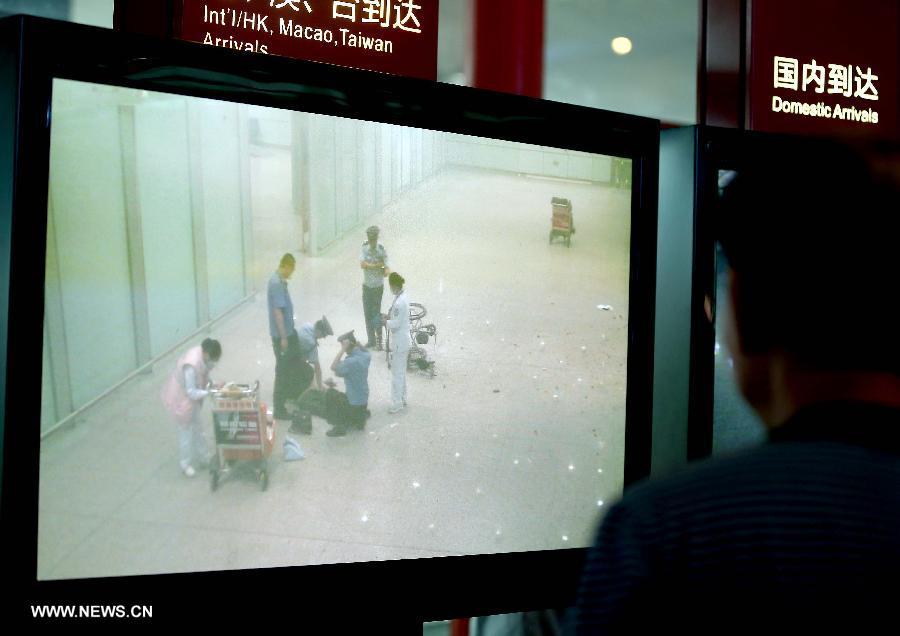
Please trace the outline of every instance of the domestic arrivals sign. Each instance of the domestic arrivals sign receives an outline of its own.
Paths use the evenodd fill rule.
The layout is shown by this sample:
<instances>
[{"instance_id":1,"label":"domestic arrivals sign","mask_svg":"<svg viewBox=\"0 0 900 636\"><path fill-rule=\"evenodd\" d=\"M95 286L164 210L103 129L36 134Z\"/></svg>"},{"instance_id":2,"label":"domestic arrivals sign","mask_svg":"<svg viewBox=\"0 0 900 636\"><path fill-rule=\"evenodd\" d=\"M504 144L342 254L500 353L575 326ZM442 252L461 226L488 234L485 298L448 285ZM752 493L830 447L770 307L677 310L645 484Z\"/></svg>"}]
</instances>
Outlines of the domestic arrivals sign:
<instances>
[{"instance_id":1,"label":"domestic arrivals sign","mask_svg":"<svg viewBox=\"0 0 900 636\"><path fill-rule=\"evenodd\" d=\"M116 7L118 28L159 35L160 27L146 28L141 22L170 24L168 33L176 38L251 54L285 56L432 80L436 79L439 0L175 0L174 4L159 2L149 9L147 4L117 0ZM168 12L161 20L158 12Z\"/></svg>"},{"instance_id":2,"label":"domestic arrivals sign","mask_svg":"<svg viewBox=\"0 0 900 636\"><path fill-rule=\"evenodd\" d=\"M900 83L900 43L900 3L895 0L858 0L852 4L839 0L753 0L750 17L751 33L748 75L748 128L755 130L893 139L900 138L898 87Z\"/></svg>"},{"instance_id":3,"label":"domestic arrivals sign","mask_svg":"<svg viewBox=\"0 0 900 636\"><path fill-rule=\"evenodd\" d=\"M868 65L864 71L860 66L851 64L847 65L828 64L826 81L826 67L817 63L815 59L801 65L796 58L774 56L773 90L782 89L784 96L772 95L772 111L776 113L858 122L875 125L879 123L879 114L876 108L863 106L867 102L877 102L879 98L876 83L879 78ZM817 95L838 96L838 100L844 97L843 106L840 100L831 105L821 101L815 101Z\"/></svg>"}]
</instances>

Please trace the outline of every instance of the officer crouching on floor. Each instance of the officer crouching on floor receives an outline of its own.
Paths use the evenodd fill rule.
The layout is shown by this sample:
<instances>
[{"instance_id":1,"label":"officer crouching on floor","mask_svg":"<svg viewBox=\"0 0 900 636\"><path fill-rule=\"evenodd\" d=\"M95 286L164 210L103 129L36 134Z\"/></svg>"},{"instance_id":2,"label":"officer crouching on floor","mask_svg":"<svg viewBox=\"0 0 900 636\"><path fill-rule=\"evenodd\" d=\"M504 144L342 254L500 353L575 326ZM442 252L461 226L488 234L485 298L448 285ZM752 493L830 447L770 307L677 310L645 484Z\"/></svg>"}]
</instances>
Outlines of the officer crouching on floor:
<instances>
[{"instance_id":1,"label":"officer crouching on floor","mask_svg":"<svg viewBox=\"0 0 900 636\"><path fill-rule=\"evenodd\" d=\"M346 394L333 389L329 390L326 395L326 407L327 419L334 427L325 434L333 437L345 435L349 428L362 430L369 415L367 405L369 393L368 374L371 358L370 352L359 344L352 331L337 338L342 346L330 368L339 377L343 377L346 388Z\"/></svg>"}]
</instances>

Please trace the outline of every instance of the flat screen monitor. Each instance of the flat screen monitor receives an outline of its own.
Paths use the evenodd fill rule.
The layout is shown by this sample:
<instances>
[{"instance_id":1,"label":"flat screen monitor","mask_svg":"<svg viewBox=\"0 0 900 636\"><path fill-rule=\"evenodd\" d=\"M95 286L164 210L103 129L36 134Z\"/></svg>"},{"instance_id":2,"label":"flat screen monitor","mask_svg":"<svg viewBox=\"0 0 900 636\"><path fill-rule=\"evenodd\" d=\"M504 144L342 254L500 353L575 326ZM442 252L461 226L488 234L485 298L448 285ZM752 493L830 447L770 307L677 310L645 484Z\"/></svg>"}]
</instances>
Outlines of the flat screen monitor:
<instances>
[{"instance_id":1,"label":"flat screen monitor","mask_svg":"<svg viewBox=\"0 0 900 636\"><path fill-rule=\"evenodd\" d=\"M16 567L27 600L108 590L188 606L178 590L204 585L217 595L261 585L279 598L302 598L317 613L358 595L359 608L400 607L420 617L445 617L557 604L574 590L579 562L608 503L648 471L657 124L645 119L321 65L270 59L32 19L3 23L8 65L18 65L20 83L4 87L16 105L15 137L2 499L4 534L18 542ZM273 413L276 366L287 413ZM402 275L402 294L389 273Z\"/></svg>"}]
</instances>

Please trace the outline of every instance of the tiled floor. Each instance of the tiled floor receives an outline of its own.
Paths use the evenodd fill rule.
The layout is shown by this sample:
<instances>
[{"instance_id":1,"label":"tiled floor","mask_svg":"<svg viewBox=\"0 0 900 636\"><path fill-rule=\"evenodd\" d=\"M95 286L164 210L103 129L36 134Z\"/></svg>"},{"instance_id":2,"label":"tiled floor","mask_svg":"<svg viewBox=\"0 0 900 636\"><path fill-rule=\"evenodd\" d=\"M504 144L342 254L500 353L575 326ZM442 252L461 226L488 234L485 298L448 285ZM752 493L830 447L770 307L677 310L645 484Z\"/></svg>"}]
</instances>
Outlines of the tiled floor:
<instances>
[{"instance_id":1,"label":"tiled floor","mask_svg":"<svg viewBox=\"0 0 900 636\"><path fill-rule=\"evenodd\" d=\"M382 354L374 354L370 376L372 417L365 431L342 438L325 437L326 423L315 419L313 436L299 438L307 458L285 464L280 449L288 423L278 423L268 491L262 493L251 479L232 479L211 494L206 473L187 480L178 469L175 430L157 396L175 358L168 356L42 444L39 527L39 578L48 579L343 562L586 546L603 505L621 491L624 427L629 191L486 172L448 170L411 192L377 218L394 268L406 277L410 299L425 304L438 330L437 344L427 348L437 362L437 377L409 373L409 410L388 416L390 377ZM352 329L363 332L358 252L363 230L316 258L302 258L290 286L299 323L327 315L338 333ZM274 368L263 293L216 325L212 334L222 341L224 352L215 380L261 381L268 401ZM571 247L547 243L552 195L572 198L577 231ZM319 348L326 371L339 347L332 337ZM289 244L259 246L259 253L275 254L295 248Z\"/></svg>"}]
</instances>

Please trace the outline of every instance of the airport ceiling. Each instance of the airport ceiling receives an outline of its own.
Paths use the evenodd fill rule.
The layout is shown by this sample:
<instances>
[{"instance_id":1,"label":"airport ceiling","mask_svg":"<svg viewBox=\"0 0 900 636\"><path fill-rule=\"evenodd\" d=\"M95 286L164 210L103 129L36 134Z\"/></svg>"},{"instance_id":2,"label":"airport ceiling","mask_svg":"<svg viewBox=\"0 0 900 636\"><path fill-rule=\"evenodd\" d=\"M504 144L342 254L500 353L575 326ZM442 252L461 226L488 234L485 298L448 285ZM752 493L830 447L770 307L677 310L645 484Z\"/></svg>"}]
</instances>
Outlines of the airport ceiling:
<instances>
[{"instance_id":1,"label":"airport ceiling","mask_svg":"<svg viewBox=\"0 0 900 636\"><path fill-rule=\"evenodd\" d=\"M699 42L699 0L546 0L546 30L544 98L651 117L675 123L694 123L696 119L696 83ZM462 82L467 38L466 0L441 0L441 30L439 48L439 76L442 81ZM625 56L615 55L610 42L617 36L627 36L633 43L633 50Z\"/></svg>"},{"instance_id":2,"label":"airport ceiling","mask_svg":"<svg viewBox=\"0 0 900 636\"><path fill-rule=\"evenodd\" d=\"M544 98L651 117L674 123L694 123L696 116L696 83L700 0L546 0L546 33ZM468 35L467 0L440 0L439 80L464 84L464 69ZM26 12L57 17L56 13L68 13L73 21L111 27L113 0L0 0L0 11ZM633 41L633 51L622 57L612 52L611 41L618 36L626 36Z\"/></svg>"}]
</instances>

